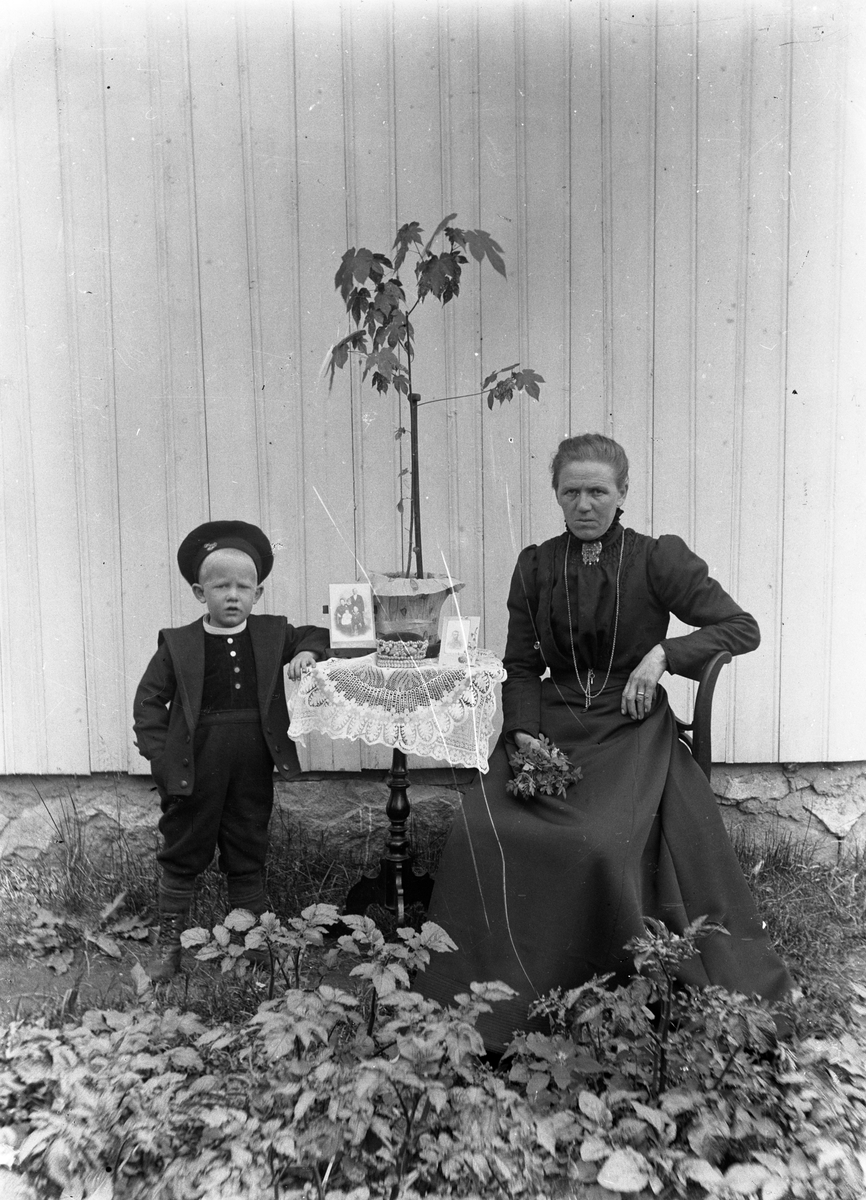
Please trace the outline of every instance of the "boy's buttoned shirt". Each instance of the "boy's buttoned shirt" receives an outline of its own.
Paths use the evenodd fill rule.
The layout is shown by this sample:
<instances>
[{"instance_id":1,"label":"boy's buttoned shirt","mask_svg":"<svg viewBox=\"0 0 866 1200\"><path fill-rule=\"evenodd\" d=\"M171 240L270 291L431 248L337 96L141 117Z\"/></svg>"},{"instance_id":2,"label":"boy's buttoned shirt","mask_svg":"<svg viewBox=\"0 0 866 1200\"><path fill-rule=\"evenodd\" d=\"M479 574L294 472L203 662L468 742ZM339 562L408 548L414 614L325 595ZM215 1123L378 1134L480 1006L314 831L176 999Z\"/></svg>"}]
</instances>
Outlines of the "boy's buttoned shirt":
<instances>
[{"instance_id":1,"label":"boy's buttoned shirt","mask_svg":"<svg viewBox=\"0 0 866 1200\"><path fill-rule=\"evenodd\" d=\"M151 763L152 774L161 791L168 795L191 795L195 776L193 739L201 713L205 660L205 632L202 619L185 626L160 630L158 647L141 680L134 701L134 727L139 750ZM328 631L315 626L294 627L282 616L250 616L247 620L255 659L258 702L262 731L277 770L283 778L291 779L301 771L295 747L287 733L289 721L286 703L283 668L298 653L307 649L321 657L328 645Z\"/></svg>"}]
</instances>

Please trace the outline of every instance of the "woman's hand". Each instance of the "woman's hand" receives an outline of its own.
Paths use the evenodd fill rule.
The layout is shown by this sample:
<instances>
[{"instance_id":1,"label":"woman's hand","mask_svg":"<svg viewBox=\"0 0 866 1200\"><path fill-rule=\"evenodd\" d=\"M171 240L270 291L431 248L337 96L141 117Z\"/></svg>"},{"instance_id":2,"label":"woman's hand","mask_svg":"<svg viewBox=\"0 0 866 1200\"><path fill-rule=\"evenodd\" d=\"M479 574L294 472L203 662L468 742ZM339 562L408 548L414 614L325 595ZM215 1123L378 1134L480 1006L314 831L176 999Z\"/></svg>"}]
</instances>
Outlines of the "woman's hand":
<instances>
[{"instance_id":1,"label":"woman's hand","mask_svg":"<svg viewBox=\"0 0 866 1200\"><path fill-rule=\"evenodd\" d=\"M294 656L288 665L288 672L289 678L296 681L300 679L303 672L314 666L317 661L316 655L310 651L302 651Z\"/></svg>"},{"instance_id":2,"label":"woman's hand","mask_svg":"<svg viewBox=\"0 0 866 1200\"><path fill-rule=\"evenodd\" d=\"M622 694L621 713L629 716L634 720L642 720L648 715L653 706L657 684L661 676L667 668L666 656L660 643L650 650L632 672Z\"/></svg>"},{"instance_id":3,"label":"woman's hand","mask_svg":"<svg viewBox=\"0 0 866 1200\"><path fill-rule=\"evenodd\" d=\"M531 748L543 755L547 753L538 738L532 736L521 730L515 732L511 735L511 739L518 751L523 752ZM512 757L509 753L509 761Z\"/></svg>"}]
</instances>

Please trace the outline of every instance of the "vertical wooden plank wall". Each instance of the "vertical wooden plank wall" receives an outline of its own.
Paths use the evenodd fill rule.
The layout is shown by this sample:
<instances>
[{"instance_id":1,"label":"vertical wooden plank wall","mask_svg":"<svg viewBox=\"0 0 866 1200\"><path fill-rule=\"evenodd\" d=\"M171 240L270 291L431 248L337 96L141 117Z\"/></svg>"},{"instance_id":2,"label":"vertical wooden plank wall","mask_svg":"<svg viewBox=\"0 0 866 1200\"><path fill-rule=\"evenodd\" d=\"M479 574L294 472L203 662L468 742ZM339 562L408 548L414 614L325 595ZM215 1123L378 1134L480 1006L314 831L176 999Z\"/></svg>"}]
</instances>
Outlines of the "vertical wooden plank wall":
<instances>
[{"instance_id":1,"label":"vertical wooden plank wall","mask_svg":"<svg viewBox=\"0 0 866 1200\"><path fill-rule=\"evenodd\" d=\"M747 8L743 74L742 138L749 146L739 193L744 209L738 243L738 295L729 315L737 327L735 390L742 398L739 410L738 477L735 484L736 558L731 582L744 605L759 613L762 635L760 652L737 660L720 698L728 702L719 731L726 732L723 752L732 759L747 761L763 757L767 728L778 729L780 700L778 689L766 683L777 678L783 631L781 586L785 449L785 362L788 288L785 273L779 269L787 254L790 126L791 13L770 5ZM806 589L802 590L801 603L809 603Z\"/></svg>"},{"instance_id":2,"label":"vertical wooden plank wall","mask_svg":"<svg viewBox=\"0 0 866 1200\"><path fill-rule=\"evenodd\" d=\"M839 263L836 343L836 396L838 403L836 425L837 520L834 527L834 573L843 572L848 583L834 587L830 617L833 632L830 649L830 691L832 706L832 752L843 759L859 757L863 734L863 711L855 698L863 686L859 679L866 656L866 600L857 567L858 547L866 543L866 489L862 485L862 465L866 460L866 417L863 400L863 331L866 327L866 268L866 223L862 219L862 198L866 193L866 74L866 12L852 8L843 28L847 48L837 86L844 96L843 162L838 195L842 212L838 229Z\"/></svg>"},{"instance_id":3,"label":"vertical wooden plank wall","mask_svg":"<svg viewBox=\"0 0 866 1200\"><path fill-rule=\"evenodd\" d=\"M418 219L428 232L450 211L464 227L487 229L504 247L508 281L471 261L455 304L419 308L414 386L430 404L421 409L426 566L464 580L459 609L482 614L486 644L503 649L506 591L517 549L561 528L547 470L560 437L595 427L622 439L633 463L625 520L643 532L679 531L762 624L764 645L725 674L716 710L716 757L740 761L866 758L864 698L857 672L866 655L866 602L851 573L866 532L866 503L857 485L866 443L862 405L863 236L863 20L855 1L699 0L477 2L366 0L284 3L43 3L6 18L2 94L2 348L0 572L0 773L142 769L129 729L130 697L162 625L190 620L201 612L175 569L175 547L188 528L209 517L239 516L267 527L277 553L263 608L322 623L328 583L399 565L407 550L400 470L408 464L406 401L376 394L354 368L340 373L330 393L319 371L328 346L346 331L332 277L348 245L388 250L399 222ZM518 360L546 376L541 403L516 400L491 414L476 393L486 371ZM311 738L304 765L345 770L386 761L377 751ZM675 703L688 705L692 686L674 681Z\"/></svg>"},{"instance_id":4,"label":"vertical wooden plank wall","mask_svg":"<svg viewBox=\"0 0 866 1200\"><path fill-rule=\"evenodd\" d=\"M751 612L754 605L737 576L738 550L743 514L737 507L738 496L732 484L740 470L740 424L745 396L737 377L741 336L748 333L738 316L745 277L743 257L746 203L742 165L748 162L748 123L743 116L750 94L748 4L736 0L704 0L698 32L694 83L697 145L695 168L695 270L694 406L692 542L708 562L710 570ZM735 663L723 675L714 714L716 744L725 744L731 712L728 704L739 663Z\"/></svg>"},{"instance_id":5,"label":"vertical wooden plank wall","mask_svg":"<svg viewBox=\"0 0 866 1200\"><path fill-rule=\"evenodd\" d=\"M298 616L311 623L325 623L321 607L327 603L327 582L355 579L357 568L356 478L353 427L358 418L345 381L330 395L319 374L326 348L344 332L337 299L331 285L343 251L348 246L346 170L347 138L347 106L343 45L344 27L339 5L303 5L293 10L293 54L290 85L294 91L297 188L297 278L282 281L296 293L298 318L293 331L299 365L298 390L293 403L304 419L302 444L295 448L292 464L302 482L300 506L290 519L305 529L306 557L296 565L305 578L305 607ZM324 769L358 769L361 763L358 745L310 736L308 763Z\"/></svg>"},{"instance_id":6,"label":"vertical wooden plank wall","mask_svg":"<svg viewBox=\"0 0 866 1200\"><path fill-rule=\"evenodd\" d=\"M9 131L12 169L5 183L12 237L8 262L16 303L3 327L14 375L5 386L2 407L4 494L3 532L7 538L0 573L4 578L3 686L6 770L15 772L23 761L35 772L88 771L88 712L84 676L83 617L73 443L69 331L66 321L70 264L63 234L67 227L68 201L57 151L60 110L52 13L37 6L27 14L27 53L8 65L4 125Z\"/></svg>"},{"instance_id":7,"label":"vertical wooden plank wall","mask_svg":"<svg viewBox=\"0 0 866 1200\"><path fill-rule=\"evenodd\" d=\"M603 2L601 119L603 142L602 173L605 263L605 396L609 433L624 445L629 456L631 481L626 506L627 524L649 533L652 521L652 387L654 327L652 221L655 180L655 125L652 102L655 88L657 32L653 5L633 6L633 11L617 0Z\"/></svg>"},{"instance_id":8,"label":"vertical wooden plank wall","mask_svg":"<svg viewBox=\"0 0 866 1200\"><path fill-rule=\"evenodd\" d=\"M93 187L94 178L105 180L105 104L111 98L102 63L95 69L81 70L81 47L102 45L104 38L98 13L70 11L64 21L55 24L57 74L59 95L61 166L66 212L64 231L68 269L67 308L69 315L70 381L75 436L72 453L79 538L83 608L84 687L87 695L89 770L108 770L116 766L119 747L126 746L128 698L124 654L119 496L117 482L117 419L113 388L114 364L113 359L110 215L105 187ZM78 633L71 627L66 635L75 638Z\"/></svg>"}]
</instances>

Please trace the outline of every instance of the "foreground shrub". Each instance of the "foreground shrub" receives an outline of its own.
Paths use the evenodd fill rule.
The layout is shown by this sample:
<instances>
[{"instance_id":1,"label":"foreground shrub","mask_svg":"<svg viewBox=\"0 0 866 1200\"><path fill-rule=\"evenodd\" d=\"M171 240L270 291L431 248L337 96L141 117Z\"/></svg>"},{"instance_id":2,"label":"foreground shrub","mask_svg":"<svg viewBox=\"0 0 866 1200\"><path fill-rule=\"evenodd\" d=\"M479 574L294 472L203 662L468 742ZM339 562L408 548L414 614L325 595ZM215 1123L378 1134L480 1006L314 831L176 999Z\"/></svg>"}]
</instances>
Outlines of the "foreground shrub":
<instances>
[{"instance_id":1,"label":"foreground shrub","mask_svg":"<svg viewBox=\"0 0 866 1200\"><path fill-rule=\"evenodd\" d=\"M811 1040L794 1052L776 1046L773 1019L759 1004L714 990L681 992L674 985L676 963L694 952L700 923L678 938L654 924L632 949L643 974L621 989L601 980L547 998L535 1008L550 1030L516 1037L498 1072L485 1065L476 1020L511 991L501 984L476 984L447 1011L408 990L412 974L451 943L435 924L400 930L390 943L367 917L347 917L334 954L351 963L358 989L304 985L304 956L337 921L336 909L316 904L289 923L237 913L212 930L189 931L186 941L228 974L249 971L244 950L269 950L269 997L250 1019L218 1024L176 1009L162 1010L151 992L133 1012L92 1011L61 1028L15 1023L2 1035L0 1168L16 1168L41 1196L97 1200L194 1200L199 1197L335 1200L432 1196L688 1197L854 1200L863 1194L862 1146L866 1120L866 1070L862 1043Z\"/></svg>"},{"instance_id":2,"label":"foreground shrub","mask_svg":"<svg viewBox=\"0 0 866 1200\"><path fill-rule=\"evenodd\" d=\"M543 1113L560 1160L599 1196L613 1192L683 1197L759 1196L762 1200L837 1200L863 1196L866 1161L866 1049L852 1035L840 1042L812 1039L794 1051L778 1041L775 1017L760 1003L718 988L679 988L675 968L695 953L700 937L719 931L699 920L678 937L658 922L648 921L647 935L629 944L641 974L626 987L610 988L608 976L567 993L557 992L534 1005L532 1012L549 1020L551 1035L531 1033L518 1036L507 1051L510 1082L522 1088L536 1113Z\"/></svg>"}]
</instances>

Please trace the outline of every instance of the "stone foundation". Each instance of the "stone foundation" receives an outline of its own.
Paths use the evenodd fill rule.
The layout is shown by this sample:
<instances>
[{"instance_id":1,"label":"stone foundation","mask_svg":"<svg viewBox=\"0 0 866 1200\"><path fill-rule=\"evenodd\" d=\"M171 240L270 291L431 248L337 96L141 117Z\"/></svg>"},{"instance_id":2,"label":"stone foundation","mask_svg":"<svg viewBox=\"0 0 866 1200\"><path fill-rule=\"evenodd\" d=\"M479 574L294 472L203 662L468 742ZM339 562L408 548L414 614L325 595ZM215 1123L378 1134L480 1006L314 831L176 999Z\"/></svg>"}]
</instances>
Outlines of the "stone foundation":
<instances>
[{"instance_id":1,"label":"stone foundation","mask_svg":"<svg viewBox=\"0 0 866 1200\"><path fill-rule=\"evenodd\" d=\"M851 762L836 764L804 764L714 765L711 783L728 823L760 829L781 829L797 840L808 840L821 857L837 856L842 852L859 852L866 847L866 762Z\"/></svg>"},{"instance_id":2,"label":"stone foundation","mask_svg":"<svg viewBox=\"0 0 866 1200\"><path fill-rule=\"evenodd\" d=\"M109 774L84 777L0 776L0 862L41 866L75 843L92 855L151 855L156 849L159 800L150 778ZM713 768L713 786L727 824L760 833L765 830L783 831L798 840L808 840L821 857L837 857L841 852L862 850L866 844L866 762L838 764L720 765ZM337 858L370 865L381 855L388 823L384 810L388 794L383 771L357 774L308 775L292 783L278 782L274 833L286 826L331 849ZM428 771L411 773L412 836L422 853L442 838L472 772Z\"/></svg>"},{"instance_id":3,"label":"stone foundation","mask_svg":"<svg viewBox=\"0 0 866 1200\"><path fill-rule=\"evenodd\" d=\"M39 867L74 849L115 861L124 856L154 855L158 842L159 797L150 777L104 774L84 777L56 776L0 776L0 864L19 863ZM307 775L290 784L278 779L271 837L291 841L293 833L300 832L303 845L324 846L338 859L364 866L379 862L389 824L384 810L389 795L383 771L354 774ZM462 791L473 775L470 771L420 771L413 773L409 790L412 837L422 856L443 839Z\"/></svg>"}]
</instances>

